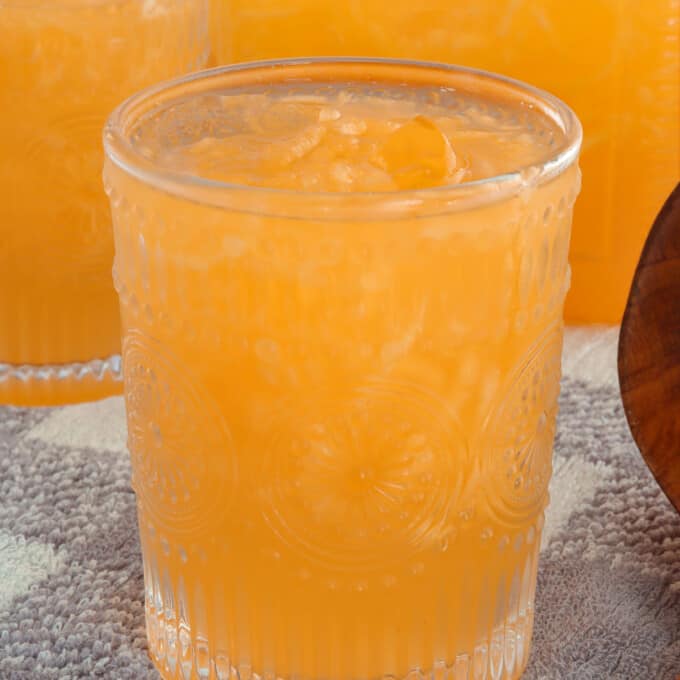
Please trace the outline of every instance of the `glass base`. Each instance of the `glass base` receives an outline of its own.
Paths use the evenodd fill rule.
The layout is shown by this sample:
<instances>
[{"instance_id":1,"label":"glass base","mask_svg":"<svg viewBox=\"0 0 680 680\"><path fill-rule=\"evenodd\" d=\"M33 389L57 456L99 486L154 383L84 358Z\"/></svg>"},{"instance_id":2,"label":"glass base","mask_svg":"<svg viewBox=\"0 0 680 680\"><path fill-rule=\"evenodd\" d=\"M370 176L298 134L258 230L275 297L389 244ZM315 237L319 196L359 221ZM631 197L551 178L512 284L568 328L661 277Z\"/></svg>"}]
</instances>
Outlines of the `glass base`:
<instances>
[{"instance_id":1,"label":"glass base","mask_svg":"<svg viewBox=\"0 0 680 680\"><path fill-rule=\"evenodd\" d=\"M152 520L140 505L140 536L144 560L146 629L150 656L163 680L519 680L528 663L534 620L534 602L543 513L519 528L486 532L480 545L479 530L486 523L463 525L442 558L439 551L421 551L419 563L409 558L384 568L331 570L322 563L297 558L287 547L265 543L245 545L225 539L229 531L216 528L210 536L192 530L180 537ZM251 522L248 537L255 533Z\"/></svg>"},{"instance_id":2,"label":"glass base","mask_svg":"<svg viewBox=\"0 0 680 680\"><path fill-rule=\"evenodd\" d=\"M519 680L528 664L533 623L533 612L527 612L527 616L515 621L506 620L494 630L490 639L481 640L473 649L466 652L452 652L449 662L436 659L413 669L399 679L392 673L384 673L378 680ZM164 680L285 680L273 670L259 671L246 662L234 666L226 655L211 653L207 640L193 639L189 631L180 629L179 636L167 635L169 626L162 613L158 617L153 606L146 606L146 622L150 658ZM296 680L314 680L295 674Z\"/></svg>"},{"instance_id":3,"label":"glass base","mask_svg":"<svg viewBox=\"0 0 680 680\"><path fill-rule=\"evenodd\" d=\"M40 365L19 365L0 363L0 404L19 406L54 406L95 400L122 393L123 386L120 354L103 359L96 359L83 363Z\"/></svg>"}]
</instances>

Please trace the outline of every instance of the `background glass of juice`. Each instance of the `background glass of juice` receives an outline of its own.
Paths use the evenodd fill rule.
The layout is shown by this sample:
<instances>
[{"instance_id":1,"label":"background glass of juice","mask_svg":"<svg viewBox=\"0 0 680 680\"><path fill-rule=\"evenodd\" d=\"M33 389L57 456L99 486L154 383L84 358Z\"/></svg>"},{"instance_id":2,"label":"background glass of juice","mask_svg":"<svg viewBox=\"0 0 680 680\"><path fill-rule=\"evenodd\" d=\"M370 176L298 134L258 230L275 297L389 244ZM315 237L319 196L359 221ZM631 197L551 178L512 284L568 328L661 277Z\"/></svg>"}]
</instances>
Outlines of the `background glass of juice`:
<instances>
[{"instance_id":1,"label":"background glass of juice","mask_svg":"<svg viewBox=\"0 0 680 680\"><path fill-rule=\"evenodd\" d=\"M112 205L116 251L114 273L121 306L128 429L145 569L147 629L152 657L164 678L422 678L518 678L528 658L540 537L549 481L559 386L563 302L568 284L567 255L572 209L579 187L580 124L565 105L536 89L480 72L418 63L362 60L312 60L243 65L197 74L134 96L113 114L105 133L105 180ZM397 113L408 105L417 113L437 105L452 133L449 161L468 143L470 169L503 153L518 165L498 176L450 185L430 187L440 148L434 123ZM343 183L354 172L366 182L389 175L410 189L354 192ZM357 158L374 143L388 161L385 175ZM536 145L546 151L539 164L519 160ZM363 115L347 116L342 109L355 106ZM250 169L248 185L233 180Z\"/></svg>"},{"instance_id":2,"label":"background glass of juice","mask_svg":"<svg viewBox=\"0 0 680 680\"><path fill-rule=\"evenodd\" d=\"M571 251L572 287L566 303L566 319L577 322L619 322L642 245L657 212L680 177L680 0L572 0L428 0L425 4L404 0L235 0L212 0L211 27L215 56L219 63L310 55L359 55L427 59L488 69L530 82L556 93L576 111L585 128L581 164L584 176L583 190L575 213Z\"/></svg>"},{"instance_id":3,"label":"background glass of juice","mask_svg":"<svg viewBox=\"0 0 680 680\"><path fill-rule=\"evenodd\" d=\"M101 133L107 115L120 101L144 85L197 68L207 60L207 7L204 0L0 0L0 301L0 403L45 404L83 400L120 392L120 333L117 301L111 278L113 247L109 208L101 184L102 149Z\"/></svg>"}]
</instances>

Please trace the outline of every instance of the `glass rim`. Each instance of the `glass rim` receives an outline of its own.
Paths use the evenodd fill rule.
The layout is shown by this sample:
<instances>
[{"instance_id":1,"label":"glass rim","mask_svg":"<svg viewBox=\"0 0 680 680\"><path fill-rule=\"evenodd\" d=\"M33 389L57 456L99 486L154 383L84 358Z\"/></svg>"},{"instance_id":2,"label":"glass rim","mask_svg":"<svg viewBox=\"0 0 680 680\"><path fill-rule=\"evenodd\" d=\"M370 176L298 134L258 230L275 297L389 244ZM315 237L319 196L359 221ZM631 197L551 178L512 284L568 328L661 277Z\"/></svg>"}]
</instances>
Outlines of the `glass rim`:
<instances>
[{"instance_id":1,"label":"glass rim","mask_svg":"<svg viewBox=\"0 0 680 680\"><path fill-rule=\"evenodd\" d=\"M273 210L288 216L302 212L305 216L318 212L331 217L336 208L365 215L370 206L380 206L383 215L391 208L397 213L419 214L429 205L436 204L438 213L470 208L471 204L489 204L512 197L526 188L539 185L560 174L577 160L582 144L582 125L573 110L555 95L513 78L476 68L418 60L358 57L304 57L245 62L198 71L144 88L124 101L108 116L103 132L103 142L107 160L139 181L178 198L219 208L227 208L262 213L267 206L267 198L292 202L288 209ZM171 101L175 95L209 92L222 78L228 88L229 78L241 74L271 74L275 80L253 80L262 83L279 82L278 78L285 69L318 69L324 67L343 67L369 66L387 71L398 68L463 77L484 81L501 91L519 93L541 107L541 111L557 125L564 135L564 140L555 153L541 163L520 167L510 172L462 183L417 189L385 191L331 192L288 189L232 183L165 169L136 150L126 132L143 115L164 101Z\"/></svg>"}]
</instances>

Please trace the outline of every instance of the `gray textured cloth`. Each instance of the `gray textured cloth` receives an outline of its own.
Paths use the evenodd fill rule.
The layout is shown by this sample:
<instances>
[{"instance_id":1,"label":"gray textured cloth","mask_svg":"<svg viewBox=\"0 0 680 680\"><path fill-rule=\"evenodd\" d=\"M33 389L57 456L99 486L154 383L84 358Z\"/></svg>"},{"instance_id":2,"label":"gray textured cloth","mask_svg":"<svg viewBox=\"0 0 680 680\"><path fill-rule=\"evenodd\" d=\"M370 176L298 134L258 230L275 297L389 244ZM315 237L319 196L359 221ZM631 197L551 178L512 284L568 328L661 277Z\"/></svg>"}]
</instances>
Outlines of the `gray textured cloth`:
<instances>
[{"instance_id":1,"label":"gray textured cloth","mask_svg":"<svg viewBox=\"0 0 680 680\"><path fill-rule=\"evenodd\" d=\"M130 488L122 399L113 399L91 404L47 410L0 409L0 680L28 679L109 678L116 680L158 678L146 656L143 605L143 580L133 495ZM533 652L525 679L672 680L680 673L680 520L651 477L632 442L621 409L614 373L615 330L595 334L574 330L568 333L551 505L547 516L540 572Z\"/></svg>"}]
</instances>

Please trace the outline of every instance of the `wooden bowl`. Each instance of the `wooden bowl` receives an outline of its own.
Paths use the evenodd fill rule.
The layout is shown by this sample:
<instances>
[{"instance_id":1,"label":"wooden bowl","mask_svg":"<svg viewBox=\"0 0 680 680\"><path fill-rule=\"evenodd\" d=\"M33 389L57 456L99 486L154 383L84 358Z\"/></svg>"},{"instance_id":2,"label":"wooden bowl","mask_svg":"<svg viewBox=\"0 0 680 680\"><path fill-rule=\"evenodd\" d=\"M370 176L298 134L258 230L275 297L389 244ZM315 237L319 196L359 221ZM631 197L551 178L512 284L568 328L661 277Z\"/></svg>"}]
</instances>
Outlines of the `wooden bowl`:
<instances>
[{"instance_id":1,"label":"wooden bowl","mask_svg":"<svg viewBox=\"0 0 680 680\"><path fill-rule=\"evenodd\" d=\"M618 373L624 408L632 434L647 464L673 505L680 513L680 182L666 202L654 223L645 243L634 277L622 323L618 352Z\"/></svg>"}]
</instances>

